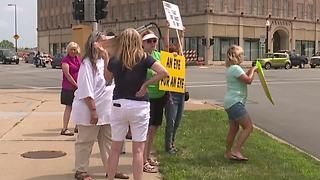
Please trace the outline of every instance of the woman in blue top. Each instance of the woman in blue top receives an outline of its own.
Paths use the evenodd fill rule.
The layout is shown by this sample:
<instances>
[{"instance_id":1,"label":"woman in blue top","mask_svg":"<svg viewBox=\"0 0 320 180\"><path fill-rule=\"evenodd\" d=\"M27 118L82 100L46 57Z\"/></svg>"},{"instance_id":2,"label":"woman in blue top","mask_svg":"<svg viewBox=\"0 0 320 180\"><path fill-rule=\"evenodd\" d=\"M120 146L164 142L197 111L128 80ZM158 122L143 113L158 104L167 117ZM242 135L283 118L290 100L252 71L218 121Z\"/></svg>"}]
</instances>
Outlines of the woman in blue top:
<instances>
[{"instance_id":1,"label":"woman in blue top","mask_svg":"<svg viewBox=\"0 0 320 180\"><path fill-rule=\"evenodd\" d=\"M229 119L229 131L227 137L226 150L224 155L226 159L245 160L245 161L249 159L241 154L241 148L253 129L252 121L248 113L245 108L245 105L247 97L247 85L252 83L257 67L250 68L247 72L244 72L240 65L243 61L243 49L239 46L233 45L228 49L227 53L227 57L225 62L227 69L226 82L227 80L227 91L224 98L224 108L228 115ZM243 129L239 136L237 142L234 146L234 140L239 130L239 124Z\"/></svg>"}]
</instances>

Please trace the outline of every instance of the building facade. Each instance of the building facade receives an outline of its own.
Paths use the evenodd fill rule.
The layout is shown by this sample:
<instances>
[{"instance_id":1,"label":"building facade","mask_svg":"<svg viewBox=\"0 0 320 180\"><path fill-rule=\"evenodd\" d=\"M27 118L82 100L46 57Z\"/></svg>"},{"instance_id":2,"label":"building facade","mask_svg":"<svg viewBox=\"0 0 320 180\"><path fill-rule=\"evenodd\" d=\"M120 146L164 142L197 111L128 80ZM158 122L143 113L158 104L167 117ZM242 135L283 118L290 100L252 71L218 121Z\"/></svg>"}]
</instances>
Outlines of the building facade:
<instances>
[{"instance_id":1,"label":"building facade","mask_svg":"<svg viewBox=\"0 0 320 180\"><path fill-rule=\"evenodd\" d=\"M181 17L186 30L185 35L185 53L193 52L191 60L205 60L209 65L213 61L220 61L225 59L227 49L233 44L237 44L243 47L245 51L245 60L252 60L263 55L266 51L275 52L279 50L293 50L302 55L310 56L320 49L320 24L319 20L320 16L320 0L166 0L179 6ZM72 19L72 0L38 0L38 45L40 50L48 52L52 54L63 51L66 45L71 39L72 27L80 23ZM154 21L162 29L166 23L162 1L158 0L109 0L108 7L108 14L107 18L99 22L99 30L107 32L111 31L117 34L128 27L136 28ZM175 31L171 30L172 42L176 41L176 35Z\"/></svg>"}]
</instances>

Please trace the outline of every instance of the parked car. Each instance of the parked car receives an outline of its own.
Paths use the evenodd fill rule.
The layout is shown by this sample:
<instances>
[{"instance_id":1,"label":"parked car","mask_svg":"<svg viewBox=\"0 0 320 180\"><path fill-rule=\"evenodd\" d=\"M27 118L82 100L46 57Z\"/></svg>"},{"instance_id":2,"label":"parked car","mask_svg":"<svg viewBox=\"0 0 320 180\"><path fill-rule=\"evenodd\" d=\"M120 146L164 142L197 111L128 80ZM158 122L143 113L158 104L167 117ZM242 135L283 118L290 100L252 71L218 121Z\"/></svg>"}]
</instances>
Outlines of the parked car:
<instances>
[{"instance_id":1,"label":"parked car","mask_svg":"<svg viewBox=\"0 0 320 180\"><path fill-rule=\"evenodd\" d=\"M294 66L299 66L299 68L305 68L305 65L308 64L308 58L305 56L300 55L295 53L294 51L281 50L278 52L285 53L289 54L289 58L291 62L291 67Z\"/></svg>"},{"instance_id":2,"label":"parked car","mask_svg":"<svg viewBox=\"0 0 320 180\"><path fill-rule=\"evenodd\" d=\"M252 66L255 66L257 60L258 61L262 64L260 65L266 69L275 68L280 68L284 67L285 69L289 69L291 66L291 62L289 59L289 55L286 53L266 53L264 57L265 58L259 58L256 60L252 62Z\"/></svg>"},{"instance_id":3,"label":"parked car","mask_svg":"<svg viewBox=\"0 0 320 180\"><path fill-rule=\"evenodd\" d=\"M311 68L315 68L315 67L320 65L320 52L318 52L310 58L310 66Z\"/></svg>"},{"instance_id":4,"label":"parked car","mask_svg":"<svg viewBox=\"0 0 320 180\"><path fill-rule=\"evenodd\" d=\"M66 55L67 54L60 53L56 54L53 58L52 63L51 61L51 65L53 69L59 67L61 67L61 62L62 60Z\"/></svg>"},{"instance_id":5,"label":"parked car","mask_svg":"<svg viewBox=\"0 0 320 180\"><path fill-rule=\"evenodd\" d=\"M8 64L14 63L19 64L19 58L13 50L7 49L0 49L0 62L2 62L3 64L10 63Z\"/></svg>"}]
</instances>

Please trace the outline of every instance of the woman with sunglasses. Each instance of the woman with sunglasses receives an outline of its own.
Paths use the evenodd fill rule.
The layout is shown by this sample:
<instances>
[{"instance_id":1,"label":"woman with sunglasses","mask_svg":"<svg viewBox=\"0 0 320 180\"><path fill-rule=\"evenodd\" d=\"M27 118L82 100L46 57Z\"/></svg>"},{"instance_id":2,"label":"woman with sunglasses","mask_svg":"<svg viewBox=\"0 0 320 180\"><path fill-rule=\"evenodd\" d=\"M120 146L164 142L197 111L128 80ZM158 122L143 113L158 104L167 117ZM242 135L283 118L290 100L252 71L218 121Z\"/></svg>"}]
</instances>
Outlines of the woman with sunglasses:
<instances>
[{"instance_id":1,"label":"woman with sunglasses","mask_svg":"<svg viewBox=\"0 0 320 180\"><path fill-rule=\"evenodd\" d=\"M161 126L163 117L164 108L167 102L167 95L165 91L159 90L159 82L148 85L149 100L150 104L150 114L148 134L144 154L144 166L143 171L149 173L154 173L158 170L154 167L159 165L158 161L150 157L150 154L155 136L159 127ZM144 51L149 55L150 55L158 62L160 62L160 52L157 51L156 48L158 44L158 38L152 30L147 30L141 33L141 34ZM147 78L152 78L156 74L153 70L149 69L148 71Z\"/></svg>"}]
</instances>

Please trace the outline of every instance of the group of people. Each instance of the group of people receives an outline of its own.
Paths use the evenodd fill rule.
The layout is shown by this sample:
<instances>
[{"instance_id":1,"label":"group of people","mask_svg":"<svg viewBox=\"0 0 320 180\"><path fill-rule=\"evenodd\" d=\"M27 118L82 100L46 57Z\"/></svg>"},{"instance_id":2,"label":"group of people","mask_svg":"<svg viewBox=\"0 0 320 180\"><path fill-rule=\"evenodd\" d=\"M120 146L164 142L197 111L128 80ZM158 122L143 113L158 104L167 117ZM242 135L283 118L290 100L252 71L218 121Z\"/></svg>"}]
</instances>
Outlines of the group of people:
<instances>
[{"instance_id":1,"label":"group of people","mask_svg":"<svg viewBox=\"0 0 320 180\"><path fill-rule=\"evenodd\" d=\"M177 150L174 143L175 134L181 118L183 109L184 93L172 93L159 90L158 82L169 75L167 70L160 64L160 54L156 49L159 39L154 32L147 30L140 35L135 29L127 28L116 37L107 36L100 32L92 32L85 45L85 54L83 58L79 58L80 50L79 45L74 42L70 42L67 47L67 55L62 61L63 81L62 79L61 102L65 107L63 118L63 127L60 134L70 136L77 134L75 145L75 178L88 180L92 179L88 172L90 156L95 139L98 143L101 157L108 179L120 178L128 180L128 176L117 171L119 158L129 127L132 136L133 174L134 179L142 179L143 172L152 173L157 172L158 161L149 157L155 135L162 122L164 109L167 121L165 144L166 151L174 154ZM69 119L73 120L76 126L73 133L68 128ZM165 37L167 51L169 51L169 37ZM179 54L181 51L171 47L170 51ZM109 47L112 41L113 47Z\"/></svg>"},{"instance_id":2,"label":"group of people","mask_svg":"<svg viewBox=\"0 0 320 180\"><path fill-rule=\"evenodd\" d=\"M75 144L75 178L89 180L93 178L88 174L89 161L94 141L98 141L101 158L109 180L116 178L128 179L128 176L117 171L119 158L129 127L132 138L133 163L132 163L134 179L141 180L143 172L153 173L157 171L158 161L150 157L153 141L162 122L164 113L166 118L165 137L165 151L171 154L178 152L175 143L176 132L181 120L184 107L185 93L166 92L159 89L159 81L169 75L167 70L160 64L160 54L156 49L159 39L152 30L147 30L140 34L135 29L129 28L121 32L118 37L107 36L100 32L92 32L85 45L85 54L83 58L79 57L80 49L78 43L70 42L67 47L67 55L62 62L63 78L61 96L61 103L65 105L61 135L71 136L78 132ZM224 106L229 118L229 130L227 136L226 149L224 154L225 158L243 161L249 160L241 152L241 148L253 129L252 122L245 108L247 93L247 84L251 84L257 67L252 67L246 72L239 66L243 60L243 49L239 46L234 45L228 49L226 61L227 73L227 91L224 101ZM164 49L177 55L182 55L184 32L180 30L179 37L179 45L169 44L169 27L164 39ZM76 125L73 133L68 128L70 116ZM241 125L243 129L235 144L234 141Z\"/></svg>"}]
</instances>

